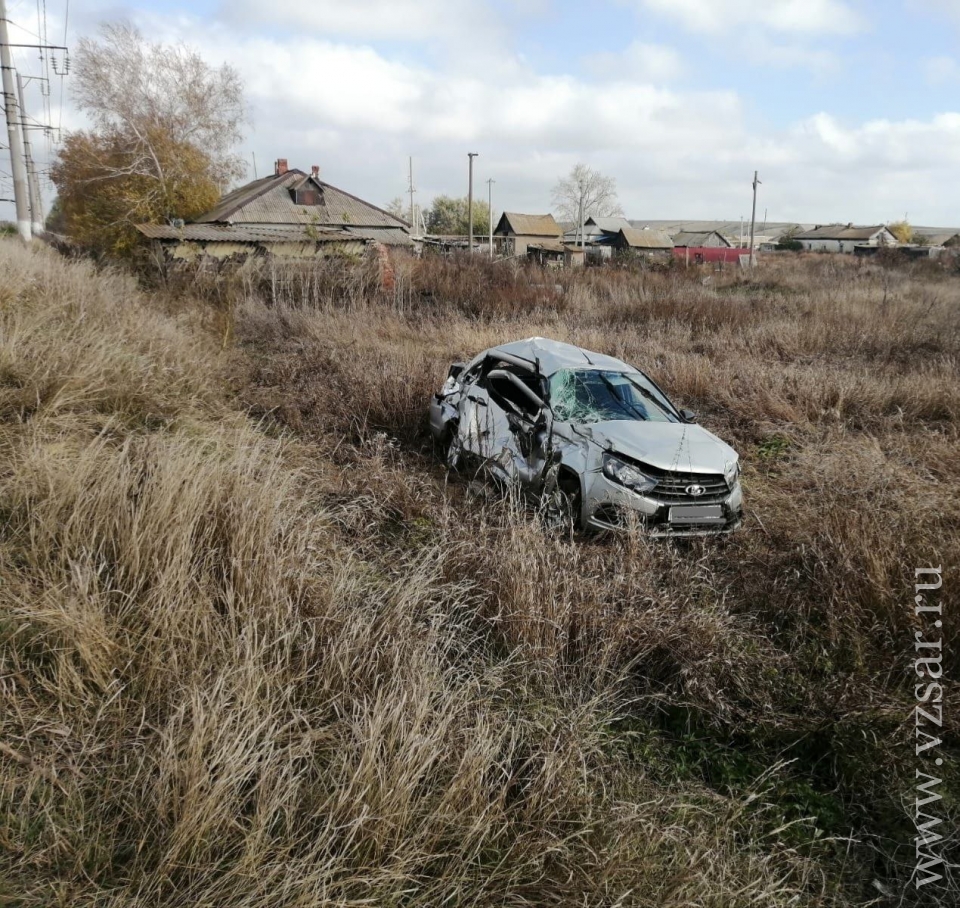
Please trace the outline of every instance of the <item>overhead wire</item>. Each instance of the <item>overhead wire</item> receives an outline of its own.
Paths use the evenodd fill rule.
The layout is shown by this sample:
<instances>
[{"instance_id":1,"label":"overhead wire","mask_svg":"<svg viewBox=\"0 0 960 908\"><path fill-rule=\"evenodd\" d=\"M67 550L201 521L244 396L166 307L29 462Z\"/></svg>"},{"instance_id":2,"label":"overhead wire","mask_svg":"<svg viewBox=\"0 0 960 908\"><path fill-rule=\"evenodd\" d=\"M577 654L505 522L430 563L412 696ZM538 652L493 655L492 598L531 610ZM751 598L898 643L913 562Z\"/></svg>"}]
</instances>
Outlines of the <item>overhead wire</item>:
<instances>
[{"instance_id":1,"label":"overhead wire","mask_svg":"<svg viewBox=\"0 0 960 908\"><path fill-rule=\"evenodd\" d=\"M8 17L8 24L12 25L18 29L39 40L41 40L40 36L26 27L20 23Z\"/></svg>"},{"instance_id":2,"label":"overhead wire","mask_svg":"<svg viewBox=\"0 0 960 908\"><path fill-rule=\"evenodd\" d=\"M66 65L60 76L60 96L59 101L58 124L56 134L56 142L60 143L62 135L62 121L64 98L64 88L66 72ZM70 0L65 0L64 21L64 30L63 43L64 47L68 47L67 40L69 17Z\"/></svg>"},{"instance_id":3,"label":"overhead wire","mask_svg":"<svg viewBox=\"0 0 960 908\"><path fill-rule=\"evenodd\" d=\"M51 89L52 85L51 74L51 62L52 52L48 51L45 55L43 75L45 79L45 90L41 89L44 119L48 125L52 123L52 114ZM42 25L43 43L49 47L50 41L46 5L46 0L37 0L42 9ZM47 138L47 148L50 152L49 138Z\"/></svg>"}]
</instances>

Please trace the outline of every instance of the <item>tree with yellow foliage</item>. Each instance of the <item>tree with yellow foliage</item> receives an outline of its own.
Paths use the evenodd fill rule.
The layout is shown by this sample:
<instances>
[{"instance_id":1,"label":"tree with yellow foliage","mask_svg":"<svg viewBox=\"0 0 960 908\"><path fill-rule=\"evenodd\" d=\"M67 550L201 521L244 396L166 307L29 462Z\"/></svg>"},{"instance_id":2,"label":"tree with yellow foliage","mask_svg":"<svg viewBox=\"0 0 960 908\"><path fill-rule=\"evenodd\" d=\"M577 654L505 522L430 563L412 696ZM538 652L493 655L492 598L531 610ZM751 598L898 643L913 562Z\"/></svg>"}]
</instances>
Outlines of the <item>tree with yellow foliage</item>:
<instances>
[{"instance_id":1,"label":"tree with yellow foliage","mask_svg":"<svg viewBox=\"0 0 960 908\"><path fill-rule=\"evenodd\" d=\"M105 25L98 39L80 39L76 60L75 100L91 121L91 129L69 133L50 174L57 187L63 226L73 242L101 256L130 256L140 243L135 224L194 218L214 205L225 186L245 172L241 159L230 152L240 139L245 113L242 85L237 72L230 67L211 68L199 55L182 47L150 43L130 24Z\"/></svg>"},{"instance_id":2,"label":"tree with yellow foliage","mask_svg":"<svg viewBox=\"0 0 960 908\"><path fill-rule=\"evenodd\" d=\"M888 225L888 229L892 233L899 243L906 244L913 242L914 234L913 229L906 219L900 221L894 222Z\"/></svg>"}]
</instances>

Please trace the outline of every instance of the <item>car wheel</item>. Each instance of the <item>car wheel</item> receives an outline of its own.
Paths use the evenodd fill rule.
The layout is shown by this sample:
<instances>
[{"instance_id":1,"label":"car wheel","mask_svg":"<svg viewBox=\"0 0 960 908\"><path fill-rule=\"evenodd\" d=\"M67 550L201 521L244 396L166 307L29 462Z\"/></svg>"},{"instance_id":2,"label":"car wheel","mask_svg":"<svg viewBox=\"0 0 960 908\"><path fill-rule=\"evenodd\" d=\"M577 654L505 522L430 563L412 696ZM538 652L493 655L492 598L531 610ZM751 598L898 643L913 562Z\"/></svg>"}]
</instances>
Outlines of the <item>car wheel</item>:
<instances>
[{"instance_id":1,"label":"car wheel","mask_svg":"<svg viewBox=\"0 0 960 908\"><path fill-rule=\"evenodd\" d=\"M582 499L579 482L571 476L565 476L560 478L555 488L544 496L542 504L542 512L544 523L549 530L565 535L571 534L580 528L580 522Z\"/></svg>"}]
</instances>

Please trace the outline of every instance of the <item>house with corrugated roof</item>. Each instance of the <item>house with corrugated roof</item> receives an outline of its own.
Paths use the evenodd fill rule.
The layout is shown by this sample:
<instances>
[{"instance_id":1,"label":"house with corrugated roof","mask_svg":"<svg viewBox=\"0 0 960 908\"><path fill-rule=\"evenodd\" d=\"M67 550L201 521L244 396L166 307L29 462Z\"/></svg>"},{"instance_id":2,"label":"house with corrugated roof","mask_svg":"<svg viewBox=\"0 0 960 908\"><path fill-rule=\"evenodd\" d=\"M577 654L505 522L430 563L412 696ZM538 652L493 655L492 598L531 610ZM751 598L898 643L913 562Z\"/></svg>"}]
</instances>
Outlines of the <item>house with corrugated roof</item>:
<instances>
[{"instance_id":1,"label":"house with corrugated roof","mask_svg":"<svg viewBox=\"0 0 960 908\"><path fill-rule=\"evenodd\" d=\"M310 173L288 168L286 159L278 159L272 175L253 181L225 195L214 208L189 224L138 225L139 232L163 248L172 259L190 260L206 256L221 259L237 255L262 254L302 258L336 252L362 252L367 245L375 243L390 247L412 247L409 224L386 211L320 179L318 167L313 167Z\"/></svg>"},{"instance_id":2,"label":"house with corrugated roof","mask_svg":"<svg viewBox=\"0 0 960 908\"><path fill-rule=\"evenodd\" d=\"M521 256L526 254L530 246L547 247L556 247L562 255L563 249L561 241L563 233L552 214L531 215L504 211L493 233L499 254Z\"/></svg>"},{"instance_id":3,"label":"house with corrugated roof","mask_svg":"<svg viewBox=\"0 0 960 908\"><path fill-rule=\"evenodd\" d=\"M690 231L680 231L672 235L673 247L678 248L732 248L733 244L725 237L717 231L694 232Z\"/></svg>"},{"instance_id":4,"label":"house with corrugated roof","mask_svg":"<svg viewBox=\"0 0 960 908\"><path fill-rule=\"evenodd\" d=\"M897 246L898 242L895 236L885 225L867 226L855 226L851 224L834 224L830 225L819 225L811 229L797 233L791 238L801 243L805 251L837 252L847 254L853 254L857 246Z\"/></svg>"},{"instance_id":5,"label":"house with corrugated roof","mask_svg":"<svg viewBox=\"0 0 960 908\"><path fill-rule=\"evenodd\" d=\"M591 216L585 219L582 228L575 224L569 226L564 232L563 238L565 243L579 245L582 241L584 246L595 247L604 247L601 249L595 248L594 253L600 252L605 256L609 255L619 231L624 228L630 229L631 225L627 219L622 217L607 217Z\"/></svg>"},{"instance_id":6,"label":"house with corrugated roof","mask_svg":"<svg viewBox=\"0 0 960 908\"><path fill-rule=\"evenodd\" d=\"M674 244L670 236L662 231L649 229L629 227L621 227L613 241L613 247L620 252L630 252L642 254L671 254Z\"/></svg>"},{"instance_id":7,"label":"house with corrugated roof","mask_svg":"<svg viewBox=\"0 0 960 908\"><path fill-rule=\"evenodd\" d=\"M622 228L631 228L630 222L625 217L617 216L605 217L595 216L591 216L586 219L585 225L597 228L602 233L609 236L616 236Z\"/></svg>"},{"instance_id":8,"label":"house with corrugated roof","mask_svg":"<svg viewBox=\"0 0 960 908\"><path fill-rule=\"evenodd\" d=\"M948 248L960 248L960 232L952 231L931 232L915 231L914 233L915 241L923 243L930 246L938 246Z\"/></svg>"}]
</instances>

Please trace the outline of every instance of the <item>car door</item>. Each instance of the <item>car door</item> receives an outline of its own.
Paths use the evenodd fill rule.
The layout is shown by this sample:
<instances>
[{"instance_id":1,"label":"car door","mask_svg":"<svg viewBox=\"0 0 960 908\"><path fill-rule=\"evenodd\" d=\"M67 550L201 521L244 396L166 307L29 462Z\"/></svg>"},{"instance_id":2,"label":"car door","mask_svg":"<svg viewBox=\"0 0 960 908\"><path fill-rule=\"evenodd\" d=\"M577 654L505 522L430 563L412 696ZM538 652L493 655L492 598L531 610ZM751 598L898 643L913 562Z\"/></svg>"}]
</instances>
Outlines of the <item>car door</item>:
<instances>
[{"instance_id":1,"label":"car door","mask_svg":"<svg viewBox=\"0 0 960 908\"><path fill-rule=\"evenodd\" d=\"M463 390L459 408L460 412L458 438L462 450L482 460L489 458L493 452L494 418L491 409L490 397L483 378L492 366L483 360L463 376L462 386Z\"/></svg>"},{"instance_id":2,"label":"car door","mask_svg":"<svg viewBox=\"0 0 960 908\"><path fill-rule=\"evenodd\" d=\"M534 370L525 370L514 364L501 363L489 372L486 383L493 417L494 460L510 480L526 486L536 487L541 481L546 463L549 440L549 415L542 398L543 391L542 382Z\"/></svg>"}]
</instances>

